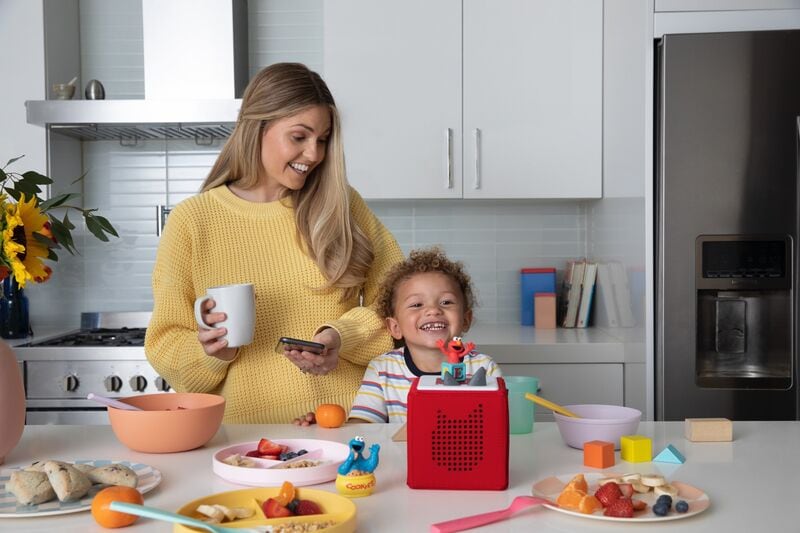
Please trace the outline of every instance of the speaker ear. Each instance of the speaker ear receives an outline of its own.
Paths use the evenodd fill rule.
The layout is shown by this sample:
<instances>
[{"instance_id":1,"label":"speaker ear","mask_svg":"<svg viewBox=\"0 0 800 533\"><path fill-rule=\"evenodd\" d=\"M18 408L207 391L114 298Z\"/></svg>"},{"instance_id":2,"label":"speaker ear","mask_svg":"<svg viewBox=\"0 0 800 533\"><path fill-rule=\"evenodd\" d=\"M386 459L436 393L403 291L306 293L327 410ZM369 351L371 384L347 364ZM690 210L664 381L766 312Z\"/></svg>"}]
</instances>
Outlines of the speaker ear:
<instances>
[{"instance_id":1,"label":"speaker ear","mask_svg":"<svg viewBox=\"0 0 800 533\"><path fill-rule=\"evenodd\" d=\"M487 382L486 381L486 371L485 367L480 367L475 373L469 381L467 385L470 386L486 386Z\"/></svg>"}]
</instances>

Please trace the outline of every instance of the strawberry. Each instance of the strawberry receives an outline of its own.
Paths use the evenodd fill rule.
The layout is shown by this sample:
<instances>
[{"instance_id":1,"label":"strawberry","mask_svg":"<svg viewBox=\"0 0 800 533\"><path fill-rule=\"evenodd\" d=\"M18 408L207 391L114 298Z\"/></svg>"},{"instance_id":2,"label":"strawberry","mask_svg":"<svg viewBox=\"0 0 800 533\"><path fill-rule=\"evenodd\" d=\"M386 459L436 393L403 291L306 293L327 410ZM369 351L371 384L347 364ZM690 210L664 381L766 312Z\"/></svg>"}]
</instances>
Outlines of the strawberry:
<instances>
[{"instance_id":1,"label":"strawberry","mask_svg":"<svg viewBox=\"0 0 800 533\"><path fill-rule=\"evenodd\" d=\"M259 455L258 457L263 459L272 460L279 460L279 456L277 455Z\"/></svg>"},{"instance_id":2,"label":"strawberry","mask_svg":"<svg viewBox=\"0 0 800 533\"><path fill-rule=\"evenodd\" d=\"M618 485L623 497L630 498L632 498L634 491L633 487L631 483L620 483Z\"/></svg>"},{"instance_id":3,"label":"strawberry","mask_svg":"<svg viewBox=\"0 0 800 533\"><path fill-rule=\"evenodd\" d=\"M616 517L632 518L634 509L632 499L621 497L614 501L605 509L604 514L605 516Z\"/></svg>"},{"instance_id":4,"label":"strawberry","mask_svg":"<svg viewBox=\"0 0 800 533\"><path fill-rule=\"evenodd\" d=\"M632 499L632 503L634 511L641 511L646 509L647 508L647 504L642 500L636 499Z\"/></svg>"},{"instance_id":5,"label":"strawberry","mask_svg":"<svg viewBox=\"0 0 800 533\"><path fill-rule=\"evenodd\" d=\"M281 445L273 442L265 438L263 438L259 441L257 449L261 455L273 455L278 456L283 452Z\"/></svg>"},{"instance_id":6,"label":"strawberry","mask_svg":"<svg viewBox=\"0 0 800 533\"><path fill-rule=\"evenodd\" d=\"M300 500L297 505L295 512L297 516L303 515L307 515L322 514L322 510L315 502L308 500Z\"/></svg>"},{"instance_id":7,"label":"strawberry","mask_svg":"<svg viewBox=\"0 0 800 533\"><path fill-rule=\"evenodd\" d=\"M258 450L251 450L253 451L248 451L245 455L245 456L250 457L261 457L261 455Z\"/></svg>"},{"instance_id":8,"label":"strawberry","mask_svg":"<svg viewBox=\"0 0 800 533\"><path fill-rule=\"evenodd\" d=\"M267 518L275 518L282 517L293 516L293 513L288 508L284 506L274 498L268 498L262 505L262 510Z\"/></svg>"},{"instance_id":9,"label":"strawberry","mask_svg":"<svg viewBox=\"0 0 800 533\"><path fill-rule=\"evenodd\" d=\"M616 500L622 497L622 493L617 483L613 482L608 482L598 488L594 495L601 503L604 507L608 507Z\"/></svg>"}]
</instances>

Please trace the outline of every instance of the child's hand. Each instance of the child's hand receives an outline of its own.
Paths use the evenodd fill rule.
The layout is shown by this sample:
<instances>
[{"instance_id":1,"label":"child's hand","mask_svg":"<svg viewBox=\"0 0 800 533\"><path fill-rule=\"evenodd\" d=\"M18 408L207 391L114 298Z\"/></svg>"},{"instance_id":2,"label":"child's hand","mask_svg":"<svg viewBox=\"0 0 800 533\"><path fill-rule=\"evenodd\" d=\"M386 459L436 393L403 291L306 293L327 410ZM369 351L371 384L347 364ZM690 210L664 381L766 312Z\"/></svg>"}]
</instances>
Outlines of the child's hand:
<instances>
[{"instance_id":1,"label":"child's hand","mask_svg":"<svg viewBox=\"0 0 800 533\"><path fill-rule=\"evenodd\" d=\"M293 420L293 425L304 426L308 426L312 425L316 423L315 414L312 412L310 412L305 415L300 417Z\"/></svg>"}]
</instances>

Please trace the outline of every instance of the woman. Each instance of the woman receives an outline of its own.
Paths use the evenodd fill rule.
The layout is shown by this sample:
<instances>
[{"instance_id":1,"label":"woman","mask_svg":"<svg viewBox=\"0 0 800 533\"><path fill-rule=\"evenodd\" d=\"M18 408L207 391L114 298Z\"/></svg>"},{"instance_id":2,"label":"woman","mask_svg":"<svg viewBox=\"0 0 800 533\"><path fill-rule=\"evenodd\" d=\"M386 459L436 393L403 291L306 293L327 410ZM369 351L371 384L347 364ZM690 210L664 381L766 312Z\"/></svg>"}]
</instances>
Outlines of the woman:
<instances>
[{"instance_id":1,"label":"woman","mask_svg":"<svg viewBox=\"0 0 800 533\"><path fill-rule=\"evenodd\" d=\"M172 210L159 247L153 275L154 309L144 345L151 365L178 391L215 392L227 399L225 423L287 423L324 403L335 403L349 409L369 359L390 349L393 343L372 306L383 273L403 258L397 242L346 181L339 115L330 92L320 76L299 64L283 63L265 68L251 80L245 92L237 124L197 196L187 199ZM212 327L225 319L224 308L213 312L214 300L207 301L202 311L204 322L213 329L197 328L192 303L210 287L236 283L254 283L256 295L255 337L251 344L236 349L226 345L224 328ZM281 336L312 340L326 345L322 355L295 351L276 351L276 344Z\"/></svg>"}]
</instances>

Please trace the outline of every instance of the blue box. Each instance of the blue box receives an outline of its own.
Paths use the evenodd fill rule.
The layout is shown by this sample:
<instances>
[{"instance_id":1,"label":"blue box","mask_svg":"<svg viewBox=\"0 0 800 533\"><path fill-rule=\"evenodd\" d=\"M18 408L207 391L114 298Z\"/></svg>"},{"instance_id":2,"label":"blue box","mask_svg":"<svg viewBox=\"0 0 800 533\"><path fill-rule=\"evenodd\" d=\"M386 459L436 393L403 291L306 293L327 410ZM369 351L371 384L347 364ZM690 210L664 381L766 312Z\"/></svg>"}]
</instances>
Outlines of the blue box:
<instances>
[{"instance_id":1,"label":"blue box","mask_svg":"<svg viewBox=\"0 0 800 533\"><path fill-rule=\"evenodd\" d=\"M534 295L537 293L556 293L556 268L525 268L521 270L521 325L534 325L535 321L534 312Z\"/></svg>"}]
</instances>

